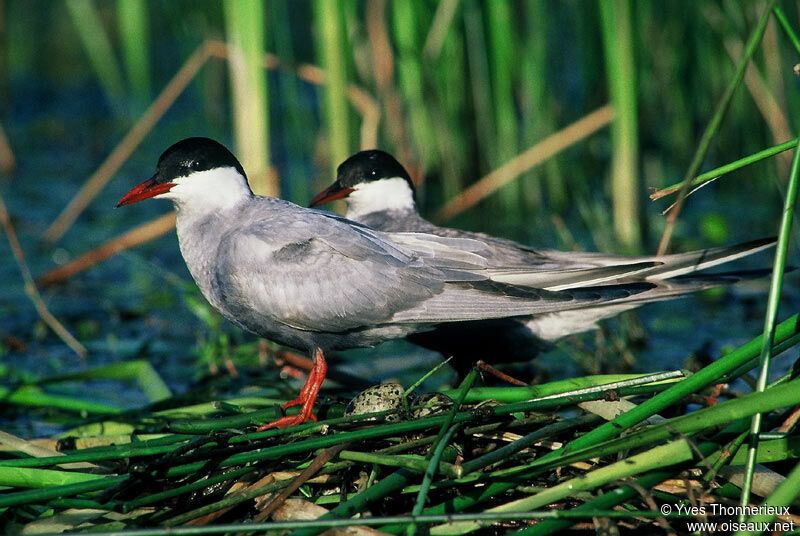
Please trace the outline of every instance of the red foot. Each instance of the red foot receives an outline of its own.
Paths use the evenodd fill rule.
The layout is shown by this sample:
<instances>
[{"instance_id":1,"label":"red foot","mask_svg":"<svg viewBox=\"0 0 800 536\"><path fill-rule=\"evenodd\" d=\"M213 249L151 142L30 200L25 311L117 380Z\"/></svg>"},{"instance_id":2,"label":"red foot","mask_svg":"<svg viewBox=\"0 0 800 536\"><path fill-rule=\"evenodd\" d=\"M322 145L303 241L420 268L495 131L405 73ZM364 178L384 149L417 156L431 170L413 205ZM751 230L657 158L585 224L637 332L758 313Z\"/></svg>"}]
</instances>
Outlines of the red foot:
<instances>
[{"instance_id":1,"label":"red foot","mask_svg":"<svg viewBox=\"0 0 800 536\"><path fill-rule=\"evenodd\" d=\"M283 405L283 409L296 405L302 405L299 415L285 416L270 423L263 425L256 430L261 431L273 428L284 428L301 424L309 420L316 421L312 411L320 388L326 376L327 366L323 353L320 349L316 349L314 356L314 366L309 375L297 398Z\"/></svg>"}]
</instances>

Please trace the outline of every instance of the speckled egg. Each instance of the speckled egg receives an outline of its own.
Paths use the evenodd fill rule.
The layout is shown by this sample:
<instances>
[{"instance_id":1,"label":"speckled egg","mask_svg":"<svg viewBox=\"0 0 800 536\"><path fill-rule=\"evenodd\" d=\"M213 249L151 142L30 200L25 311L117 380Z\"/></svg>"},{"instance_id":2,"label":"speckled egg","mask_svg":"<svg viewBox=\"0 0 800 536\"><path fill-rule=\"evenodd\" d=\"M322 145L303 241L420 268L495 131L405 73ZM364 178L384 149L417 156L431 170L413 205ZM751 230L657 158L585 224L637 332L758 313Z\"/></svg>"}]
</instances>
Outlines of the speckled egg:
<instances>
[{"instance_id":1,"label":"speckled egg","mask_svg":"<svg viewBox=\"0 0 800 536\"><path fill-rule=\"evenodd\" d=\"M453 400L449 397L443 394L434 392L421 395L414 403L415 406L424 406L412 410L412 417L416 419L443 413L449 410L453 404Z\"/></svg>"},{"instance_id":2,"label":"speckled egg","mask_svg":"<svg viewBox=\"0 0 800 536\"><path fill-rule=\"evenodd\" d=\"M403 386L397 383L385 383L368 388L355 397L347 406L346 415L356 415L377 412L392 410L402 410L404 390ZM399 421L401 417L402 411L397 413L389 414L385 417L385 421Z\"/></svg>"}]
</instances>

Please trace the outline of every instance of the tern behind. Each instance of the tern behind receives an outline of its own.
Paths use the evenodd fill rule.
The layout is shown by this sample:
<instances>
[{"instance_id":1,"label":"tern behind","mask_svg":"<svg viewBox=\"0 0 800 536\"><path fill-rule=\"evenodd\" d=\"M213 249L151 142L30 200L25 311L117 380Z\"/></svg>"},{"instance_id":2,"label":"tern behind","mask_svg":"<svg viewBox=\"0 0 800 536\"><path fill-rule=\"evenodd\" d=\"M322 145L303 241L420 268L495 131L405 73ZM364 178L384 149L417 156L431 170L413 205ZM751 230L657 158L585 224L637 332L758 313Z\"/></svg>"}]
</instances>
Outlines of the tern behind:
<instances>
[{"instance_id":1,"label":"tern behind","mask_svg":"<svg viewBox=\"0 0 800 536\"><path fill-rule=\"evenodd\" d=\"M336 181L313 198L309 206L313 207L344 198L347 203L347 218L384 232L419 232L445 237L475 240L484 244L487 261L494 266L527 267L540 276L539 280L529 272L505 277L495 276L495 280L555 290L636 280L660 283L663 293L651 292L649 301L674 297L678 287L683 287L684 293L714 285L709 276L692 275L697 271L753 254L773 245L775 239L763 239L733 246L662 256L625 256L540 249L484 234L437 226L421 217L416 207L414 186L407 171L392 155L380 150L366 150L351 156L338 167ZM530 316L450 325L410 336L411 341L455 358L453 365L460 372L477 359L489 354L496 361L526 361L564 336L596 328L599 321L641 304L644 299ZM733 282L744 273L730 273L727 282ZM555 274L564 280L559 284L555 284ZM634 265L644 266L637 272L633 270Z\"/></svg>"}]
</instances>

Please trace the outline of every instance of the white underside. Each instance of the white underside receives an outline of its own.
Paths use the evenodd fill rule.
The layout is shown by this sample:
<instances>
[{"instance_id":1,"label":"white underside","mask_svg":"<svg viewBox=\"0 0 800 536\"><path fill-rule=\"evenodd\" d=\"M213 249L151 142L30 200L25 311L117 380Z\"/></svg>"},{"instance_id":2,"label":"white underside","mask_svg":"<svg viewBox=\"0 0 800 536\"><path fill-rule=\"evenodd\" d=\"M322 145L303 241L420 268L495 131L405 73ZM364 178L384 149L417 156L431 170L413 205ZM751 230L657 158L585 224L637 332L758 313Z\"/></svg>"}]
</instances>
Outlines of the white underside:
<instances>
[{"instance_id":1,"label":"white underside","mask_svg":"<svg viewBox=\"0 0 800 536\"><path fill-rule=\"evenodd\" d=\"M606 305L590 308L572 310L536 315L523 323L538 337L546 341L554 342L566 336L600 328L597 324L600 320L614 316L626 310L634 308L642 304L629 302L616 305Z\"/></svg>"}]
</instances>

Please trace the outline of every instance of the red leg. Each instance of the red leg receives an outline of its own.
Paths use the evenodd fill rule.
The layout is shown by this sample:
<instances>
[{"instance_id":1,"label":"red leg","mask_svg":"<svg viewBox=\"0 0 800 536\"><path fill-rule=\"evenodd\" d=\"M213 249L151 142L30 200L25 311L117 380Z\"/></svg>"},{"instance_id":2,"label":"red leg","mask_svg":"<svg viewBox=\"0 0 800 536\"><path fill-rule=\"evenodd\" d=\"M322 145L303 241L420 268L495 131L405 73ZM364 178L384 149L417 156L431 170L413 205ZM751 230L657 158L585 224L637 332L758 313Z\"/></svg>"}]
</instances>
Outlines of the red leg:
<instances>
[{"instance_id":1,"label":"red leg","mask_svg":"<svg viewBox=\"0 0 800 536\"><path fill-rule=\"evenodd\" d=\"M307 379L302 388L297 398L282 405L282 409L285 410L290 407L297 405L302 404L308 396L316 380L317 372L317 366L315 365L311 370L308 375Z\"/></svg>"},{"instance_id":2,"label":"red leg","mask_svg":"<svg viewBox=\"0 0 800 536\"><path fill-rule=\"evenodd\" d=\"M326 376L327 366L323 353L321 349L316 349L314 356L314 367L310 373L302 389L298 398L289 402L283 406L284 409L293 405L303 404L299 414L291 416L285 416L272 422L258 428L257 431L261 431L273 428L284 428L301 424L309 420L316 420L312 412L319 390Z\"/></svg>"}]
</instances>

